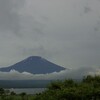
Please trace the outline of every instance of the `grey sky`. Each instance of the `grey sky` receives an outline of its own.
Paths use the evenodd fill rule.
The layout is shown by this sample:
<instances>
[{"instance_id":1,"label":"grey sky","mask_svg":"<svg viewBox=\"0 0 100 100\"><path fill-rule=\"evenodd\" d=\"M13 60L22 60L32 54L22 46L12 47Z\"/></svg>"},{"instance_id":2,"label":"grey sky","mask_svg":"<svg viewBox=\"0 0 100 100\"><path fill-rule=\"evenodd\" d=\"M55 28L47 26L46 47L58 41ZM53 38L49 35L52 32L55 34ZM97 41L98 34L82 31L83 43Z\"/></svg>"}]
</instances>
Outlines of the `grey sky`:
<instances>
[{"instance_id":1,"label":"grey sky","mask_svg":"<svg viewBox=\"0 0 100 100\"><path fill-rule=\"evenodd\" d=\"M21 60L30 56L35 55L41 56L59 65L61 65L68 68L74 68L96 66L100 66L100 13L100 0L0 0L0 67L4 66L8 66L13 64Z\"/></svg>"}]
</instances>

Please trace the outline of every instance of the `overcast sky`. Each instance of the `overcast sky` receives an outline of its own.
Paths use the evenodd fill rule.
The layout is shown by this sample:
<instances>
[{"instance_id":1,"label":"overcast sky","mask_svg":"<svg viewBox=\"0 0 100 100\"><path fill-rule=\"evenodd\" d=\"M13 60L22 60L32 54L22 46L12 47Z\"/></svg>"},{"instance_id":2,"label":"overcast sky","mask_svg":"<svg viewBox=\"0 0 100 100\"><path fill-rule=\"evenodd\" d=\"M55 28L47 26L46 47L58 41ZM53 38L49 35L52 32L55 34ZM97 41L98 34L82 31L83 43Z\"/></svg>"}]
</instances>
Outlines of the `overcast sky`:
<instances>
[{"instance_id":1,"label":"overcast sky","mask_svg":"<svg viewBox=\"0 0 100 100\"><path fill-rule=\"evenodd\" d=\"M7 66L11 65L26 58L30 56L40 56L50 61L67 68L91 67L100 66L100 0L0 0L0 67Z\"/></svg>"}]
</instances>

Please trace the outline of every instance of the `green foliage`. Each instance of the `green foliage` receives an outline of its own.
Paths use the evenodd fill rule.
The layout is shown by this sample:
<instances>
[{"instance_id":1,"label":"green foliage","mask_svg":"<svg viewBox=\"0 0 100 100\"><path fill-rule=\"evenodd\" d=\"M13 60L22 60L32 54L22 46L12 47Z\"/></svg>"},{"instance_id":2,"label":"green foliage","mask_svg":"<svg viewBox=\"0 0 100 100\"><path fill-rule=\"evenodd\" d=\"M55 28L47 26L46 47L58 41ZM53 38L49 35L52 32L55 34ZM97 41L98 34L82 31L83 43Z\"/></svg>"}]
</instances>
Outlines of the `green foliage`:
<instances>
[{"instance_id":1,"label":"green foliage","mask_svg":"<svg viewBox=\"0 0 100 100\"><path fill-rule=\"evenodd\" d=\"M47 90L40 95L35 96L34 100L48 100L46 99L51 100L100 100L100 76L89 76L91 75L84 77L82 81L80 82L76 82L70 79L68 80L61 81L57 81L53 82L49 85L48 90Z\"/></svg>"},{"instance_id":2,"label":"green foliage","mask_svg":"<svg viewBox=\"0 0 100 100\"><path fill-rule=\"evenodd\" d=\"M3 95L5 92L6 91L2 88L0 88L0 95Z\"/></svg>"},{"instance_id":3,"label":"green foliage","mask_svg":"<svg viewBox=\"0 0 100 100\"><path fill-rule=\"evenodd\" d=\"M11 95L15 95L17 94L13 91L9 94Z\"/></svg>"},{"instance_id":4,"label":"green foliage","mask_svg":"<svg viewBox=\"0 0 100 100\"><path fill-rule=\"evenodd\" d=\"M57 90L61 89L63 85L62 82L63 81L54 81L56 82L52 82L48 87L49 90Z\"/></svg>"},{"instance_id":5,"label":"green foliage","mask_svg":"<svg viewBox=\"0 0 100 100\"><path fill-rule=\"evenodd\" d=\"M25 96L26 94L27 93L24 92L20 93L20 96Z\"/></svg>"}]
</instances>

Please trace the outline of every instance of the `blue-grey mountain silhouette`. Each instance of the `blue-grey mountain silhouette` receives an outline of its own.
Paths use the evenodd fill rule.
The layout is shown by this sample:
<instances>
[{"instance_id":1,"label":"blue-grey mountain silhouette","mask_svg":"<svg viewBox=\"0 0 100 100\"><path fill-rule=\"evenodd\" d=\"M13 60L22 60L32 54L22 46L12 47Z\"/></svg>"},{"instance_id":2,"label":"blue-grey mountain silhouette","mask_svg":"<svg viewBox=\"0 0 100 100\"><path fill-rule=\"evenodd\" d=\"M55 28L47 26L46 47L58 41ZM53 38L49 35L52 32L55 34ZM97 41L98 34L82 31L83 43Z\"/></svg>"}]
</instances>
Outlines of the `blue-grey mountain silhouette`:
<instances>
[{"instance_id":1,"label":"blue-grey mountain silhouette","mask_svg":"<svg viewBox=\"0 0 100 100\"><path fill-rule=\"evenodd\" d=\"M32 56L24 60L13 65L8 67L0 68L0 71L4 72L8 72L12 70L15 70L19 72L28 72L34 74L43 74L55 72L60 72L61 70L65 70L65 68L55 64L39 56Z\"/></svg>"}]
</instances>

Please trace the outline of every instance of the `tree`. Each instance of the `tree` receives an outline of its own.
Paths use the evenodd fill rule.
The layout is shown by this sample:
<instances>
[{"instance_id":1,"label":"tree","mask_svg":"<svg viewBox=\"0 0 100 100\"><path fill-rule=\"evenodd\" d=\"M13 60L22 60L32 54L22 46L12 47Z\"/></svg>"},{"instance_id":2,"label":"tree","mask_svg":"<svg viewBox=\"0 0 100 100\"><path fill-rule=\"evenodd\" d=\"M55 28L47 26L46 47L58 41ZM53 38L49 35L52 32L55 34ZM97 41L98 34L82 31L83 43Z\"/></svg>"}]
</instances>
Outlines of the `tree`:
<instances>
[{"instance_id":1,"label":"tree","mask_svg":"<svg viewBox=\"0 0 100 100\"><path fill-rule=\"evenodd\" d=\"M0 95L3 95L5 92L6 91L2 88L0 88Z\"/></svg>"},{"instance_id":2,"label":"tree","mask_svg":"<svg viewBox=\"0 0 100 100\"><path fill-rule=\"evenodd\" d=\"M49 86L48 89L51 90L58 90L62 88L62 82L60 81L54 81L56 82L52 82Z\"/></svg>"},{"instance_id":3,"label":"tree","mask_svg":"<svg viewBox=\"0 0 100 100\"><path fill-rule=\"evenodd\" d=\"M9 94L11 95L15 95L17 94L13 91Z\"/></svg>"},{"instance_id":4,"label":"tree","mask_svg":"<svg viewBox=\"0 0 100 100\"><path fill-rule=\"evenodd\" d=\"M59 81L52 82L47 90L40 95L36 95L35 99L33 100L47 100L48 97L48 100L100 100L100 76L93 76L87 75L89 76L84 77L82 81L78 82L76 82L70 79L69 80Z\"/></svg>"},{"instance_id":5,"label":"tree","mask_svg":"<svg viewBox=\"0 0 100 100\"><path fill-rule=\"evenodd\" d=\"M25 98L26 93L25 92L21 92L23 93L20 93L20 95L22 98L22 100L26 99Z\"/></svg>"},{"instance_id":6,"label":"tree","mask_svg":"<svg viewBox=\"0 0 100 100\"><path fill-rule=\"evenodd\" d=\"M5 95L9 95L10 91L11 90L6 89L5 91Z\"/></svg>"}]
</instances>

